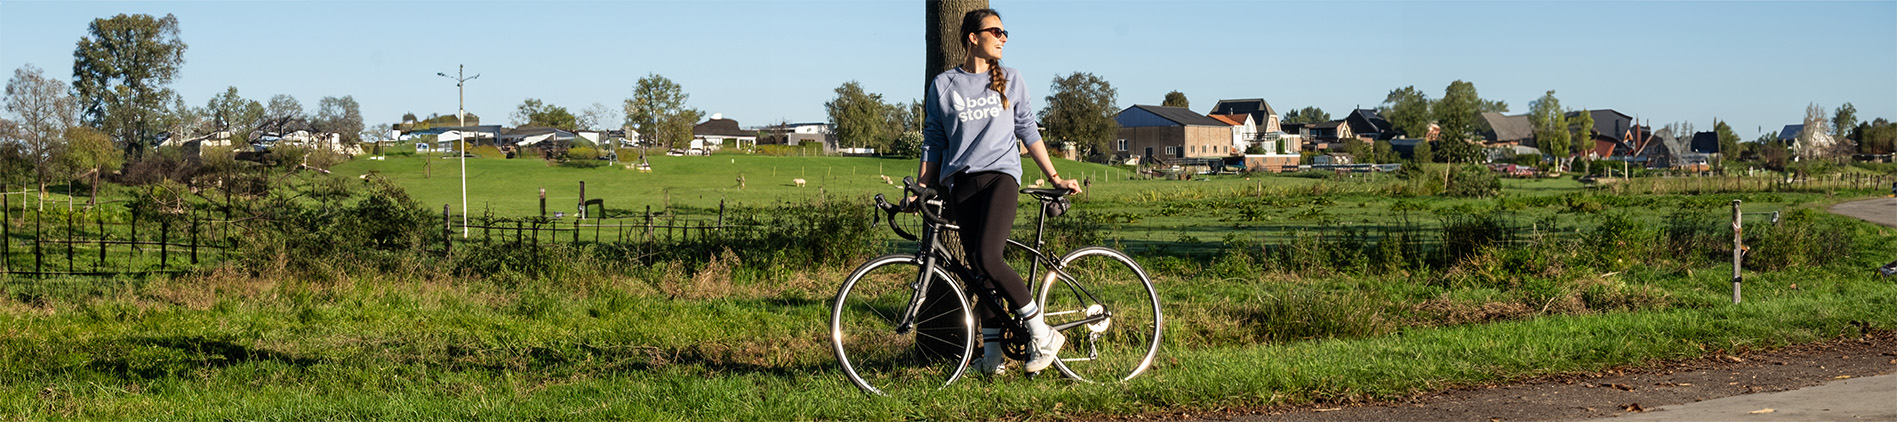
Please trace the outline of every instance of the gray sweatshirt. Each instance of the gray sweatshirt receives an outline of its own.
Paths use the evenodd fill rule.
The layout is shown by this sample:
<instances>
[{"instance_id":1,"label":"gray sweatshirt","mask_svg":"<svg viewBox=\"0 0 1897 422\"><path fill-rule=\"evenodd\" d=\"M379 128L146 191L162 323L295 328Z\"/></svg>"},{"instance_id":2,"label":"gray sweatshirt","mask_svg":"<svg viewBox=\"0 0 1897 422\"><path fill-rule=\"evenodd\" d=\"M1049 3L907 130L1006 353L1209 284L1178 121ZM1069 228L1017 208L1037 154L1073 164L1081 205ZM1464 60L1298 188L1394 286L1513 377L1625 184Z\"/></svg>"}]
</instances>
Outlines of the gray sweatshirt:
<instances>
[{"instance_id":1,"label":"gray sweatshirt","mask_svg":"<svg viewBox=\"0 0 1897 422\"><path fill-rule=\"evenodd\" d=\"M922 160L939 164L939 183L945 187L952 187L952 175L958 172L1000 171L1009 174L1020 184L1023 169L1016 141L1021 141L1021 145L1031 145L1041 141L1028 93L1017 70L1006 67L1000 68L1007 80L1006 89L1009 107L1002 108L999 94L987 88L991 78L988 73L968 73L958 66L937 75L932 81L924 101L925 121L923 131Z\"/></svg>"}]
</instances>

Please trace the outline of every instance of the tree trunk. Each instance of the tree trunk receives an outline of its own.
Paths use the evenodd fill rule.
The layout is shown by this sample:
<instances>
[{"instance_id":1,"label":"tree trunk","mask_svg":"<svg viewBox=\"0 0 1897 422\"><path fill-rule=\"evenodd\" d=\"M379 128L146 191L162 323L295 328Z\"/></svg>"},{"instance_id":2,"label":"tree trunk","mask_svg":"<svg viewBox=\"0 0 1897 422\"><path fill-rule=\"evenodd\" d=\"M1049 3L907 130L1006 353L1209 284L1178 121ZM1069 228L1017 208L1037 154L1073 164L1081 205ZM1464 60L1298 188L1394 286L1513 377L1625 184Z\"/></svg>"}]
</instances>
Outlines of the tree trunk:
<instances>
[{"instance_id":1,"label":"tree trunk","mask_svg":"<svg viewBox=\"0 0 1897 422\"><path fill-rule=\"evenodd\" d=\"M928 96L928 83L939 73L962 63L967 54L959 33L962 17L969 11L990 7L987 0L925 0L926 15L925 24L926 59L923 97ZM941 329L961 323L947 318L922 323L924 329ZM948 289L930 289L928 301L965 300L947 296ZM960 351L947 349L950 345L940 343L930 343L943 349L931 351L938 356L950 355ZM938 282L957 282L953 280L938 280Z\"/></svg>"},{"instance_id":2,"label":"tree trunk","mask_svg":"<svg viewBox=\"0 0 1897 422\"><path fill-rule=\"evenodd\" d=\"M926 60L924 86L926 95L927 86L934 76L943 71L962 63L967 53L963 46L959 31L963 15L970 11L989 7L988 0L925 0L926 17L925 28Z\"/></svg>"}]
</instances>

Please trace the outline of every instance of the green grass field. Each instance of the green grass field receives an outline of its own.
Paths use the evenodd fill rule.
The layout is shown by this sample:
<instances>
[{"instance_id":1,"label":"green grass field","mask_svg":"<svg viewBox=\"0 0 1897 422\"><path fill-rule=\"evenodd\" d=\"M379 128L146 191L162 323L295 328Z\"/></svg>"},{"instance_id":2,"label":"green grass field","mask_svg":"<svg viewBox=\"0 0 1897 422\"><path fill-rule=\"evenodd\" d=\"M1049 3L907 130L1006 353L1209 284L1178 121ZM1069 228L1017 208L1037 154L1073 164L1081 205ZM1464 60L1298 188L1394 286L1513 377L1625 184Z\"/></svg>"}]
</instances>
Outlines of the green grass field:
<instances>
[{"instance_id":1,"label":"green grass field","mask_svg":"<svg viewBox=\"0 0 1897 422\"><path fill-rule=\"evenodd\" d=\"M1897 284L1868 270L1897 255L1897 231L1808 210L1865 193L1848 190L1665 195L1597 190L1570 180L1507 181L1500 198L1458 199L1399 194L1411 183L1388 176L1210 178L1206 181L1130 180L1113 168L1063 161L1062 175L1099 174L1074 219L1096 218L1107 241L1125 244L1154 276L1167 317L1166 338L1154 368L1127 384L1085 385L1059 379L967 378L946 389L867 398L845 382L831 354L825 326L832 294L851 265L774 262L773 251L737 250L693 260L634 265L608 245L554 245L531 254L558 264L544 272L457 273L469 260L416 252L385 263L331 262L301 273L268 266L210 268L171 279L8 279L0 286L0 420L297 420L324 419L430 420L963 420L1096 419L1261 406L1399 399L1436 390L1824 340L1897 327ZM552 203L577 201L577 181L619 213L653 207L715 209L719 198L752 206L829 200L866 201L869 193L896 193L877 176L912 173L913 160L719 155L708 157L654 157L655 172L549 167L537 160L469 159L471 202L500 216L537 214L537 188L546 185ZM1303 266L1260 255L1257 241L1322 254L1355 254L1350 238L1270 237L1284 230L1386 226L1410 217L1429 225L1484 215L1504 215L1525 241L1484 248L1437 268L1319 256ZM1748 216L1748 233L1760 236L1746 273L1745 302L1730 304L1729 268L1714 245L1668 243L1720 236L1717 218L1734 198L1746 200L1746 211L1788 211L1782 226ZM403 186L431 211L459 200L453 161L435 159L432 177L423 177L423 158L393 157L386 161L358 160L333 169L345 182L373 170ZM464 255L508 249L465 244ZM1682 223L1679 214L1715 218ZM741 163L747 184L736 188Z\"/></svg>"}]
</instances>

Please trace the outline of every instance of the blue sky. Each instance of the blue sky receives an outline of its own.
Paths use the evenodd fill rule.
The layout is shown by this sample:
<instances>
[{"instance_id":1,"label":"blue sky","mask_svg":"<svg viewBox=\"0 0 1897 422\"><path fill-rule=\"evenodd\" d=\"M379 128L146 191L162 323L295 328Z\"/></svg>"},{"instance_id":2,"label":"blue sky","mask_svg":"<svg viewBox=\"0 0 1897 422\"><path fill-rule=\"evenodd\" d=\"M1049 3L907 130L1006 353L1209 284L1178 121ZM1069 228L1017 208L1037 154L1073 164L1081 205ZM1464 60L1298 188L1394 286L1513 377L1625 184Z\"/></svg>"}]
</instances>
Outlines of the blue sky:
<instances>
[{"instance_id":1,"label":"blue sky","mask_svg":"<svg viewBox=\"0 0 1897 422\"><path fill-rule=\"evenodd\" d=\"M1004 64L1021 69L1037 102L1054 77L1080 71L1102 76L1118 89L1120 105L1156 104L1172 89L1187 93L1195 111L1205 112L1220 98L1264 98L1280 111L1315 105L1339 117L1353 107L1375 107L1391 89L1413 85L1437 98L1454 79L1473 82L1484 98L1504 100L1515 114L1551 88L1566 107L1611 108L1654 122L1688 121L1708 131L1714 118L1726 120L1745 138L1799 122L1811 102L1829 109L1852 102L1861 120L1897 115L1897 1L1325 1L994 1L1012 35ZM618 110L639 77L656 72L677 82L691 95L689 105L752 125L826 120L822 105L847 80L895 101L918 98L923 87L923 2L878 0L699 1L195 1L97 2L0 0L0 68L8 74L28 62L70 81L71 51L91 20L121 13L176 14L188 49L185 67L172 87L195 106L232 85L254 101L289 93L312 111L320 97L352 95L370 123L395 122L403 112L453 114L456 98L454 82L435 76L463 64L480 78L467 84L468 109L490 123L505 123L513 109L530 96L576 112L598 102Z\"/></svg>"}]
</instances>

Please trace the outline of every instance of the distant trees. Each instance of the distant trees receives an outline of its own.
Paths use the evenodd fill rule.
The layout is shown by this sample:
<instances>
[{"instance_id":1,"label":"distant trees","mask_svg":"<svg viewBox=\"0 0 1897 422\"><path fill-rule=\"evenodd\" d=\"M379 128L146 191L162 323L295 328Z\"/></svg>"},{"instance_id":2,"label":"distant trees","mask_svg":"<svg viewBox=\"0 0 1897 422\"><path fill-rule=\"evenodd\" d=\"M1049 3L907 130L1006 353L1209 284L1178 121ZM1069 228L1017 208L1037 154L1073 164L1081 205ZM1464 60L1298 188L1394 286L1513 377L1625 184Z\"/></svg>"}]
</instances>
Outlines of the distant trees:
<instances>
[{"instance_id":1,"label":"distant trees","mask_svg":"<svg viewBox=\"0 0 1897 422\"><path fill-rule=\"evenodd\" d=\"M94 129L81 126L72 126L67 128L64 135L66 143L60 159L62 166L74 170L84 170L84 174L89 176L90 197L87 205L97 204L98 190L103 173L115 171L125 162L125 156L119 152L107 135Z\"/></svg>"},{"instance_id":2,"label":"distant trees","mask_svg":"<svg viewBox=\"0 0 1897 422\"><path fill-rule=\"evenodd\" d=\"M301 118L305 115L301 103L292 96L287 94L277 94L270 98L266 107L264 118L267 120L274 120Z\"/></svg>"},{"instance_id":3,"label":"distant trees","mask_svg":"<svg viewBox=\"0 0 1897 422\"><path fill-rule=\"evenodd\" d=\"M886 107L881 94L864 92L859 82L852 80L845 83L835 89L835 97L823 105L836 134L839 145L856 148L876 148L895 135L887 118Z\"/></svg>"},{"instance_id":4,"label":"distant trees","mask_svg":"<svg viewBox=\"0 0 1897 422\"><path fill-rule=\"evenodd\" d=\"M679 85L658 74L650 74L637 81L633 97L625 100L624 107L627 124L637 128L645 140L669 148L687 145L691 139L692 129L703 116L704 112L684 106L689 97Z\"/></svg>"},{"instance_id":5,"label":"distant trees","mask_svg":"<svg viewBox=\"0 0 1897 422\"><path fill-rule=\"evenodd\" d=\"M262 104L254 100L245 99L240 95L237 87L231 86L224 92L209 99L204 107L205 117L214 130L230 131L234 133L246 132L264 118L266 111Z\"/></svg>"},{"instance_id":6,"label":"distant trees","mask_svg":"<svg viewBox=\"0 0 1897 422\"><path fill-rule=\"evenodd\" d=\"M617 125L624 121L620 111L615 110L601 103L595 102L578 114L576 129L617 129Z\"/></svg>"},{"instance_id":7,"label":"distant trees","mask_svg":"<svg viewBox=\"0 0 1897 422\"><path fill-rule=\"evenodd\" d=\"M1725 121L1715 120L1714 131L1718 141L1720 151L1721 161L1726 162L1730 162L1737 161L1741 156L1740 138Z\"/></svg>"},{"instance_id":8,"label":"distant trees","mask_svg":"<svg viewBox=\"0 0 1897 422\"><path fill-rule=\"evenodd\" d=\"M1833 130L1832 134L1834 138L1841 139L1845 139L1851 130L1857 126L1856 108L1853 104L1847 102L1836 109L1831 120Z\"/></svg>"},{"instance_id":9,"label":"distant trees","mask_svg":"<svg viewBox=\"0 0 1897 422\"><path fill-rule=\"evenodd\" d=\"M88 26L88 34L79 40L73 54L73 90L77 95L84 123L100 128L123 147L128 154L138 154L164 129L161 121L167 104L176 94L166 86L175 78L184 62L185 43L180 39L178 19L168 13L163 19L144 14L132 15L121 14L108 19L96 19Z\"/></svg>"},{"instance_id":10,"label":"distant trees","mask_svg":"<svg viewBox=\"0 0 1897 422\"><path fill-rule=\"evenodd\" d=\"M1537 147L1554 158L1556 169L1561 166L1572 150L1573 141L1565 111L1561 107L1554 90L1548 90L1542 97L1530 103L1530 118Z\"/></svg>"},{"instance_id":11,"label":"distant trees","mask_svg":"<svg viewBox=\"0 0 1897 422\"><path fill-rule=\"evenodd\" d=\"M1858 125L1855 131L1858 137L1859 151L1866 154L1889 154L1897 151L1897 125L1881 117L1871 122Z\"/></svg>"},{"instance_id":12,"label":"distant trees","mask_svg":"<svg viewBox=\"0 0 1897 422\"><path fill-rule=\"evenodd\" d=\"M574 130L580 126L579 119L564 107L548 104L544 104L538 99L527 97L512 115L513 124L517 127L543 127L567 130Z\"/></svg>"},{"instance_id":13,"label":"distant trees","mask_svg":"<svg viewBox=\"0 0 1897 422\"><path fill-rule=\"evenodd\" d=\"M1320 108L1313 106L1309 106L1301 109L1293 109L1281 118L1281 123L1321 123L1331 121L1331 116Z\"/></svg>"},{"instance_id":14,"label":"distant trees","mask_svg":"<svg viewBox=\"0 0 1897 422\"><path fill-rule=\"evenodd\" d=\"M1189 108L1189 101L1184 93L1177 91L1171 91L1165 95L1161 106L1171 107Z\"/></svg>"},{"instance_id":15,"label":"distant trees","mask_svg":"<svg viewBox=\"0 0 1897 422\"><path fill-rule=\"evenodd\" d=\"M16 70L6 86L4 99L5 109L13 118L12 138L20 140L26 160L34 171L34 178L42 195L53 172L55 157L62 146L67 129L76 125L78 118L78 101L68 94L66 84L46 77L41 69L28 64Z\"/></svg>"},{"instance_id":16,"label":"distant trees","mask_svg":"<svg viewBox=\"0 0 1897 422\"><path fill-rule=\"evenodd\" d=\"M1113 155L1111 142L1116 138L1119 127L1116 119L1117 109L1117 90L1107 81L1089 73L1076 72L1066 76L1054 78L1044 104L1037 116L1046 127L1049 138L1076 144L1085 157L1099 156L1104 157Z\"/></svg>"},{"instance_id":17,"label":"distant trees","mask_svg":"<svg viewBox=\"0 0 1897 422\"><path fill-rule=\"evenodd\" d=\"M362 141L361 132L365 129L359 105L352 96L346 95L341 97L325 97L320 100L317 112L312 122L312 126L319 131L339 134L344 145L353 145Z\"/></svg>"},{"instance_id":18,"label":"distant trees","mask_svg":"<svg viewBox=\"0 0 1897 422\"><path fill-rule=\"evenodd\" d=\"M1397 130L1412 138L1420 138L1426 135L1431 119L1429 108L1431 103L1426 94L1412 86L1392 90L1387 94L1379 113L1390 121Z\"/></svg>"}]
</instances>

